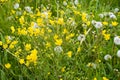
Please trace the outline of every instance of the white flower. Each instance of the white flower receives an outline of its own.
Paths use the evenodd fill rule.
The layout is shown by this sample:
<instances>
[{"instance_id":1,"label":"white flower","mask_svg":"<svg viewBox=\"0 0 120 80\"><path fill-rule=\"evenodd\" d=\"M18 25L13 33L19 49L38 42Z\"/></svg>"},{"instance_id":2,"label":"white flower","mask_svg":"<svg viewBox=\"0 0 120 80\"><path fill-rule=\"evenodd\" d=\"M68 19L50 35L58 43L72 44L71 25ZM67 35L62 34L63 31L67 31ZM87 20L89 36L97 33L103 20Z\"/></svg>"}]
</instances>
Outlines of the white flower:
<instances>
[{"instance_id":1,"label":"white flower","mask_svg":"<svg viewBox=\"0 0 120 80\"><path fill-rule=\"evenodd\" d=\"M85 39L85 35L81 34L80 34L77 39L80 41L84 41Z\"/></svg>"},{"instance_id":2,"label":"white flower","mask_svg":"<svg viewBox=\"0 0 120 80\"><path fill-rule=\"evenodd\" d=\"M14 4L14 9L18 9L19 8L19 4L17 3Z\"/></svg>"},{"instance_id":3,"label":"white flower","mask_svg":"<svg viewBox=\"0 0 120 80\"><path fill-rule=\"evenodd\" d=\"M119 36L115 36L117 37L114 37L114 42L116 45L120 45L120 37Z\"/></svg>"},{"instance_id":4,"label":"white flower","mask_svg":"<svg viewBox=\"0 0 120 80\"><path fill-rule=\"evenodd\" d=\"M97 28L101 28L103 26L101 22L95 22L94 26Z\"/></svg>"},{"instance_id":5,"label":"white flower","mask_svg":"<svg viewBox=\"0 0 120 80\"><path fill-rule=\"evenodd\" d=\"M108 16L112 19L116 19L116 16L113 14L112 14Z\"/></svg>"},{"instance_id":6,"label":"white flower","mask_svg":"<svg viewBox=\"0 0 120 80\"><path fill-rule=\"evenodd\" d=\"M66 6L67 6L67 2L65 1L63 1L63 5Z\"/></svg>"},{"instance_id":7,"label":"white flower","mask_svg":"<svg viewBox=\"0 0 120 80\"><path fill-rule=\"evenodd\" d=\"M77 1L79 0L76 0L74 2L76 6L79 2Z\"/></svg>"},{"instance_id":8,"label":"white flower","mask_svg":"<svg viewBox=\"0 0 120 80\"><path fill-rule=\"evenodd\" d=\"M119 8L115 8L114 11L114 13L117 13L119 10Z\"/></svg>"},{"instance_id":9,"label":"white flower","mask_svg":"<svg viewBox=\"0 0 120 80\"><path fill-rule=\"evenodd\" d=\"M91 23L94 25L95 25L96 21L94 20L93 19Z\"/></svg>"},{"instance_id":10,"label":"white flower","mask_svg":"<svg viewBox=\"0 0 120 80\"><path fill-rule=\"evenodd\" d=\"M25 9L27 12L32 13L31 8L32 7L26 6Z\"/></svg>"},{"instance_id":11,"label":"white flower","mask_svg":"<svg viewBox=\"0 0 120 80\"><path fill-rule=\"evenodd\" d=\"M60 46L56 46L54 49L55 52L60 53L63 51L62 47Z\"/></svg>"},{"instance_id":12,"label":"white flower","mask_svg":"<svg viewBox=\"0 0 120 80\"><path fill-rule=\"evenodd\" d=\"M119 57L120 59L120 50L118 50L117 53L117 57Z\"/></svg>"},{"instance_id":13,"label":"white flower","mask_svg":"<svg viewBox=\"0 0 120 80\"><path fill-rule=\"evenodd\" d=\"M112 59L112 56L108 54L104 56L104 58L106 61Z\"/></svg>"},{"instance_id":14,"label":"white flower","mask_svg":"<svg viewBox=\"0 0 120 80\"><path fill-rule=\"evenodd\" d=\"M104 17L104 14L99 14L99 17L102 18Z\"/></svg>"}]
</instances>

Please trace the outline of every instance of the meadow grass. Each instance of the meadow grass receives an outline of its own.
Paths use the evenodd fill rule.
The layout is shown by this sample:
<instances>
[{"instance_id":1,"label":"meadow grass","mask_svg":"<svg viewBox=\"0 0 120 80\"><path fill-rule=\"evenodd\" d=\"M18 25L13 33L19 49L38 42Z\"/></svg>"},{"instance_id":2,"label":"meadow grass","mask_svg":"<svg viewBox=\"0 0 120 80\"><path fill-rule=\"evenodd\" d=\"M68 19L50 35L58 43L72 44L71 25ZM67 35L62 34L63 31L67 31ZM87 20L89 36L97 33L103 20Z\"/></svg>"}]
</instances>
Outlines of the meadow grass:
<instances>
[{"instance_id":1,"label":"meadow grass","mask_svg":"<svg viewBox=\"0 0 120 80\"><path fill-rule=\"evenodd\" d=\"M120 78L120 47L120 14L119 10L120 6L119 7L120 0L0 0L0 80L119 80Z\"/></svg>"}]
</instances>

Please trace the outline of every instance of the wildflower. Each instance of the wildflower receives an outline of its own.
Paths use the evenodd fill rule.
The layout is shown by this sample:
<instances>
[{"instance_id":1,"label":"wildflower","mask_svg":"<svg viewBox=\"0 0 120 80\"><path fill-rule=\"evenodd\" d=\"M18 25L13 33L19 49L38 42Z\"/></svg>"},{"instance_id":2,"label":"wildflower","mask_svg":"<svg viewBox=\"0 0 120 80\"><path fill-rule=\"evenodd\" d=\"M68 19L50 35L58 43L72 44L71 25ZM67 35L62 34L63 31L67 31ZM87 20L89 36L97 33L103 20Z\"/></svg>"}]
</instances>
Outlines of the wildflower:
<instances>
[{"instance_id":1,"label":"wildflower","mask_svg":"<svg viewBox=\"0 0 120 80\"><path fill-rule=\"evenodd\" d=\"M81 50L81 48L79 46L77 49L77 52L80 52Z\"/></svg>"},{"instance_id":2,"label":"wildflower","mask_svg":"<svg viewBox=\"0 0 120 80\"><path fill-rule=\"evenodd\" d=\"M89 67L93 67L91 68L96 69L97 65L94 63L88 63L87 66Z\"/></svg>"},{"instance_id":3,"label":"wildflower","mask_svg":"<svg viewBox=\"0 0 120 80\"><path fill-rule=\"evenodd\" d=\"M63 18L59 18L57 21L57 24L62 25L64 24L64 19Z\"/></svg>"},{"instance_id":4,"label":"wildflower","mask_svg":"<svg viewBox=\"0 0 120 80\"><path fill-rule=\"evenodd\" d=\"M119 8L115 8L114 10L114 14L115 13L119 12Z\"/></svg>"},{"instance_id":5,"label":"wildflower","mask_svg":"<svg viewBox=\"0 0 120 80\"><path fill-rule=\"evenodd\" d=\"M108 22L104 22L106 21L102 22L104 24L102 25L108 26Z\"/></svg>"},{"instance_id":6,"label":"wildflower","mask_svg":"<svg viewBox=\"0 0 120 80\"><path fill-rule=\"evenodd\" d=\"M72 55L72 51L68 51L67 54L70 59Z\"/></svg>"},{"instance_id":7,"label":"wildflower","mask_svg":"<svg viewBox=\"0 0 120 80\"><path fill-rule=\"evenodd\" d=\"M77 39L80 41L84 41L85 39L85 35L81 34L80 34Z\"/></svg>"},{"instance_id":8,"label":"wildflower","mask_svg":"<svg viewBox=\"0 0 120 80\"><path fill-rule=\"evenodd\" d=\"M55 39L55 44L59 46L62 45L62 41L63 43L62 39Z\"/></svg>"},{"instance_id":9,"label":"wildflower","mask_svg":"<svg viewBox=\"0 0 120 80\"><path fill-rule=\"evenodd\" d=\"M4 65L6 66L5 67L8 69L12 66L10 65L12 64L8 63Z\"/></svg>"},{"instance_id":10,"label":"wildflower","mask_svg":"<svg viewBox=\"0 0 120 80\"><path fill-rule=\"evenodd\" d=\"M66 6L67 6L67 2L65 1L63 1L63 5Z\"/></svg>"},{"instance_id":11,"label":"wildflower","mask_svg":"<svg viewBox=\"0 0 120 80\"><path fill-rule=\"evenodd\" d=\"M60 46L56 46L54 49L55 52L60 53L63 51L62 47Z\"/></svg>"},{"instance_id":12,"label":"wildflower","mask_svg":"<svg viewBox=\"0 0 120 80\"><path fill-rule=\"evenodd\" d=\"M118 24L118 22L114 21L113 23L112 21L112 26L117 26Z\"/></svg>"},{"instance_id":13,"label":"wildflower","mask_svg":"<svg viewBox=\"0 0 120 80\"><path fill-rule=\"evenodd\" d=\"M68 30L66 28L63 30L63 34L69 33L68 32Z\"/></svg>"},{"instance_id":14,"label":"wildflower","mask_svg":"<svg viewBox=\"0 0 120 80\"><path fill-rule=\"evenodd\" d=\"M8 47L8 45L7 44L3 44L3 49L7 49Z\"/></svg>"},{"instance_id":15,"label":"wildflower","mask_svg":"<svg viewBox=\"0 0 120 80\"><path fill-rule=\"evenodd\" d=\"M112 19L117 19L115 15L113 14L108 16Z\"/></svg>"},{"instance_id":16,"label":"wildflower","mask_svg":"<svg viewBox=\"0 0 120 80\"><path fill-rule=\"evenodd\" d=\"M25 46L25 50L28 51L31 49L31 44L26 44Z\"/></svg>"},{"instance_id":17,"label":"wildflower","mask_svg":"<svg viewBox=\"0 0 120 80\"><path fill-rule=\"evenodd\" d=\"M104 36L105 40L109 40L110 38L110 34L104 34Z\"/></svg>"},{"instance_id":18,"label":"wildflower","mask_svg":"<svg viewBox=\"0 0 120 80\"><path fill-rule=\"evenodd\" d=\"M120 45L120 37L119 36L115 36L117 37L114 37L114 42L116 45Z\"/></svg>"},{"instance_id":19,"label":"wildflower","mask_svg":"<svg viewBox=\"0 0 120 80\"><path fill-rule=\"evenodd\" d=\"M97 80L96 76L93 80Z\"/></svg>"},{"instance_id":20,"label":"wildflower","mask_svg":"<svg viewBox=\"0 0 120 80\"><path fill-rule=\"evenodd\" d=\"M65 68L67 67L62 67L61 72L65 72Z\"/></svg>"},{"instance_id":21,"label":"wildflower","mask_svg":"<svg viewBox=\"0 0 120 80\"><path fill-rule=\"evenodd\" d=\"M20 59L19 62L20 64L24 64L25 63L24 59Z\"/></svg>"},{"instance_id":22,"label":"wildflower","mask_svg":"<svg viewBox=\"0 0 120 80\"><path fill-rule=\"evenodd\" d=\"M38 26L43 26L43 19L42 18L38 18L37 21Z\"/></svg>"},{"instance_id":23,"label":"wildflower","mask_svg":"<svg viewBox=\"0 0 120 80\"><path fill-rule=\"evenodd\" d=\"M104 77L103 76L103 80L110 80L108 78Z\"/></svg>"},{"instance_id":24,"label":"wildflower","mask_svg":"<svg viewBox=\"0 0 120 80\"><path fill-rule=\"evenodd\" d=\"M36 64L37 56L38 51L35 49L33 50L32 50L30 55L27 55L26 60L27 58L28 63L33 62L35 64Z\"/></svg>"},{"instance_id":25,"label":"wildflower","mask_svg":"<svg viewBox=\"0 0 120 80\"><path fill-rule=\"evenodd\" d=\"M3 41L0 41L0 45L1 47L3 43L1 42Z\"/></svg>"},{"instance_id":26,"label":"wildflower","mask_svg":"<svg viewBox=\"0 0 120 80\"><path fill-rule=\"evenodd\" d=\"M78 0L76 0L74 1L75 5L78 5L79 4Z\"/></svg>"},{"instance_id":27,"label":"wildflower","mask_svg":"<svg viewBox=\"0 0 120 80\"><path fill-rule=\"evenodd\" d=\"M11 26L11 30L13 34L15 31L15 30L14 26Z\"/></svg>"},{"instance_id":28,"label":"wildflower","mask_svg":"<svg viewBox=\"0 0 120 80\"><path fill-rule=\"evenodd\" d=\"M111 55L108 54L104 56L104 58L106 61L112 59Z\"/></svg>"},{"instance_id":29,"label":"wildflower","mask_svg":"<svg viewBox=\"0 0 120 80\"><path fill-rule=\"evenodd\" d=\"M25 9L27 12L32 13L31 8L32 7L26 6Z\"/></svg>"},{"instance_id":30,"label":"wildflower","mask_svg":"<svg viewBox=\"0 0 120 80\"><path fill-rule=\"evenodd\" d=\"M94 28L101 28L102 27L102 23L100 22L95 22L94 26L96 27Z\"/></svg>"},{"instance_id":31,"label":"wildflower","mask_svg":"<svg viewBox=\"0 0 120 80\"><path fill-rule=\"evenodd\" d=\"M50 42L47 42L46 44L46 48L51 47L51 46Z\"/></svg>"},{"instance_id":32,"label":"wildflower","mask_svg":"<svg viewBox=\"0 0 120 80\"><path fill-rule=\"evenodd\" d=\"M14 9L18 9L19 7L19 3L15 3L14 5Z\"/></svg>"},{"instance_id":33,"label":"wildflower","mask_svg":"<svg viewBox=\"0 0 120 80\"><path fill-rule=\"evenodd\" d=\"M100 19L101 18L104 18L104 14L99 14Z\"/></svg>"},{"instance_id":34,"label":"wildflower","mask_svg":"<svg viewBox=\"0 0 120 80\"><path fill-rule=\"evenodd\" d=\"M19 19L20 24L22 24L23 25L25 21L24 18L24 16L21 16Z\"/></svg>"},{"instance_id":35,"label":"wildflower","mask_svg":"<svg viewBox=\"0 0 120 80\"><path fill-rule=\"evenodd\" d=\"M120 50L118 50L117 53L117 57L119 57L120 59Z\"/></svg>"}]
</instances>

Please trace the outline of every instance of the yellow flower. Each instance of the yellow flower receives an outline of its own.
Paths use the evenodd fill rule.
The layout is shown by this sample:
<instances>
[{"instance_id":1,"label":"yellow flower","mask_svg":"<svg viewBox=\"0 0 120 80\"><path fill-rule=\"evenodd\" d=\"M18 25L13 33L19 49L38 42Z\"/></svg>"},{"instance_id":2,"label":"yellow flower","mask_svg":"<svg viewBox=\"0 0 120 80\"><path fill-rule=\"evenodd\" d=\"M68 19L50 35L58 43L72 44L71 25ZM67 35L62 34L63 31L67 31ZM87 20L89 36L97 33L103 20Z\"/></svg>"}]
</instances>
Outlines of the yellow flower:
<instances>
[{"instance_id":1,"label":"yellow flower","mask_svg":"<svg viewBox=\"0 0 120 80\"><path fill-rule=\"evenodd\" d=\"M117 26L118 24L118 22L114 21L113 23L112 21L112 26Z\"/></svg>"},{"instance_id":2,"label":"yellow flower","mask_svg":"<svg viewBox=\"0 0 120 80\"><path fill-rule=\"evenodd\" d=\"M19 62L20 64L24 64L25 63L24 59L20 59Z\"/></svg>"},{"instance_id":3,"label":"yellow flower","mask_svg":"<svg viewBox=\"0 0 120 80\"><path fill-rule=\"evenodd\" d=\"M25 50L28 51L31 49L31 44L26 44L25 46Z\"/></svg>"},{"instance_id":4,"label":"yellow flower","mask_svg":"<svg viewBox=\"0 0 120 80\"><path fill-rule=\"evenodd\" d=\"M62 67L61 72L65 72L65 68L67 67Z\"/></svg>"},{"instance_id":5,"label":"yellow flower","mask_svg":"<svg viewBox=\"0 0 120 80\"><path fill-rule=\"evenodd\" d=\"M104 34L104 36L105 40L109 40L110 38L110 34Z\"/></svg>"},{"instance_id":6,"label":"yellow flower","mask_svg":"<svg viewBox=\"0 0 120 80\"><path fill-rule=\"evenodd\" d=\"M28 63L33 62L35 64L36 64L37 56L38 51L35 49L33 50L32 50L30 55L27 55L26 60L27 58Z\"/></svg>"},{"instance_id":7,"label":"yellow flower","mask_svg":"<svg viewBox=\"0 0 120 80\"><path fill-rule=\"evenodd\" d=\"M66 28L63 30L63 34L69 33L68 32Z\"/></svg>"},{"instance_id":8,"label":"yellow flower","mask_svg":"<svg viewBox=\"0 0 120 80\"><path fill-rule=\"evenodd\" d=\"M3 41L0 41L0 45L1 47L3 43L1 42Z\"/></svg>"},{"instance_id":9,"label":"yellow flower","mask_svg":"<svg viewBox=\"0 0 120 80\"><path fill-rule=\"evenodd\" d=\"M89 22L91 21L88 21L86 23L88 27L91 23Z\"/></svg>"},{"instance_id":10,"label":"yellow flower","mask_svg":"<svg viewBox=\"0 0 120 80\"><path fill-rule=\"evenodd\" d=\"M43 19L42 18L38 18L37 21L38 26L43 26Z\"/></svg>"},{"instance_id":11,"label":"yellow flower","mask_svg":"<svg viewBox=\"0 0 120 80\"><path fill-rule=\"evenodd\" d=\"M72 51L69 51L67 54L70 59L72 56Z\"/></svg>"},{"instance_id":12,"label":"yellow flower","mask_svg":"<svg viewBox=\"0 0 120 80\"><path fill-rule=\"evenodd\" d=\"M50 42L47 42L46 44L46 48L51 47L51 46Z\"/></svg>"},{"instance_id":13,"label":"yellow flower","mask_svg":"<svg viewBox=\"0 0 120 80\"><path fill-rule=\"evenodd\" d=\"M14 47L13 43L12 45L11 43L9 46L10 49L13 49Z\"/></svg>"},{"instance_id":14,"label":"yellow flower","mask_svg":"<svg viewBox=\"0 0 120 80\"><path fill-rule=\"evenodd\" d=\"M102 22L104 24L102 25L108 26L108 22L104 22L106 21Z\"/></svg>"},{"instance_id":15,"label":"yellow flower","mask_svg":"<svg viewBox=\"0 0 120 80\"><path fill-rule=\"evenodd\" d=\"M108 78L104 77L103 76L103 80L110 80Z\"/></svg>"},{"instance_id":16,"label":"yellow flower","mask_svg":"<svg viewBox=\"0 0 120 80\"><path fill-rule=\"evenodd\" d=\"M64 19L63 18L59 18L57 22L57 24L62 25L64 24Z\"/></svg>"},{"instance_id":17,"label":"yellow flower","mask_svg":"<svg viewBox=\"0 0 120 80\"><path fill-rule=\"evenodd\" d=\"M12 64L8 63L4 65L6 66L5 67L8 69L12 66L10 65Z\"/></svg>"},{"instance_id":18,"label":"yellow flower","mask_svg":"<svg viewBox=\"0 0 120 80\"><path fill-rule=\"evenodd\" d=\"M77 49L77 52L80 52L81 50L81 48L79 46Z\"/></svg>"},{"instance_id":19,"label":"yellow flower","mask_svg":"<svg viewBox=\"0 0 120 80\"><path fill-rule=\"evenodd\" d=\"M8 47L8 45L7 44L3 44L3 49L9 48Z\"/></svg>"},{"instance_id":20,"label":"yellow flower","mask_svg":"<svg viewBox=\"0 0 120 80\"><path fill-rule=\"evenodd\" d=\"M21 16L19 19L20 24L23 25L25 21L24 18L24 16Z\"/></svg>"},{"instance_id":21,"label":"yellow flower","mask_svg":"<svg viewBox=\"0 0 120 80\"><path fill-rule=\"evenodd\" d=\"M11 26L11 30L13 34L15 31L15 30L14 26Z\"/></svg>"},{"instance_id":22,"label":"yellow flower","mask_svg":"<svg viewBox=\"0 0 120 80\"><path fill-rule=\"evenodd\" d=\"M105 35L106 31L107 30L103 30L102 33L102 35Z\"/></svg>"},{"instance_id":23,"label":"yellow flower","mask_svg":"<svg viewBox=\"0 0 120 80\"><path fill-rule=\"evenodd\" d=\"M93 80L97 80L96 76Z\"/></svg>"},{"instance_id":24,"label":"yellow flower","mask_svg":"<svg viewBox=\"0 0 120 80\"><path fill-rule=\"evenodd\" d=\"M61 46L63 41L61 40L63 39L56 39L55 42L56 45Z\"/></svg>"},{"instance_id":25,"label":"yellow flower","mask_svg":"<svg viewBox=\"0 0 120 80\"><path fill-rule=\"evenodd\" d=\"M51 20L49 20L49 23L52 25L56 24L55 23L55 21Z\"/></svg>"},{"instance_id":26,"label":"yellow flower","mask_svg":"<svg viewBox=\"0 0 120 80\"><path fill-rule=\"evenodd\" d=\"M58 35L55 34L54 36L54 40L58 39Z\"/></svg>"},{"instance_id":27,"label":"yellow flower","mask_svg":"<svg viewBox=\"0 0 120 80\"><path fill-rule=\"evenodd\" d=\"M39 10L36 15L36 16L40 16L41 14Z\"/></svg>"}]
</instances>

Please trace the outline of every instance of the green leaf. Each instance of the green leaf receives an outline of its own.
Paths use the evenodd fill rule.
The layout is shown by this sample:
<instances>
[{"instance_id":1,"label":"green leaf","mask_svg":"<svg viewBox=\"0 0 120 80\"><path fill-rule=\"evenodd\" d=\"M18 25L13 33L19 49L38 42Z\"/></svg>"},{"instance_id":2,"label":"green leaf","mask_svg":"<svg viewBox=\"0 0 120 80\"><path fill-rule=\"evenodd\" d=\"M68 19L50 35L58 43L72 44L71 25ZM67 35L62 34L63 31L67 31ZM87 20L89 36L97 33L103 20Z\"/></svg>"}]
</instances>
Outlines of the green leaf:
<instances>
[{"instance_id":1,"label":"green leaf","mask_svg":"<svg viewBox=\"0 0 120 80\"><path fill-rule=\"evenodd\" d=\"M7 80L6 77L5 72L2 70L0 70L1 75L1 79L0 80Z\"/></svg>"}]
</instances>

